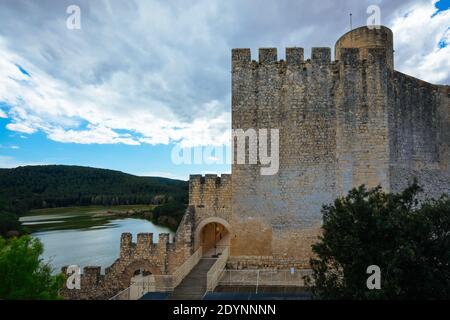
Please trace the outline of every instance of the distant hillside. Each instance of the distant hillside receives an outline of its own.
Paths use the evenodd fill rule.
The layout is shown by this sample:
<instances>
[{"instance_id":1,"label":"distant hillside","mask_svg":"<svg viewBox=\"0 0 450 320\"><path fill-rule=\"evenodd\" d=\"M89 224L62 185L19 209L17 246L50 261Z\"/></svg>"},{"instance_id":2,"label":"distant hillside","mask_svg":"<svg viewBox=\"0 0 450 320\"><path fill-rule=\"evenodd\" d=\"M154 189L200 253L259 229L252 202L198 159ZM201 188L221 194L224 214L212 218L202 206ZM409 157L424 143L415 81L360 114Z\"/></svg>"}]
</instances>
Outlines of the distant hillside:
<instances>
[{"instance_id":1,"label":"distant hillside","mask_svg":"<svg viewBox=\"0 0 450 320\"><path fill-rule=\"evenodd\" d=\"M143 204L155 204L170 203L172 207L185 207L188 195L188 182L158 177L140 177L117 171L76 166L50 165L48 166L28 166L11 169L0 169L0 201L12 211L18 212L33 209L53 207L96 205Z\"/></svg>"}]
</instances>

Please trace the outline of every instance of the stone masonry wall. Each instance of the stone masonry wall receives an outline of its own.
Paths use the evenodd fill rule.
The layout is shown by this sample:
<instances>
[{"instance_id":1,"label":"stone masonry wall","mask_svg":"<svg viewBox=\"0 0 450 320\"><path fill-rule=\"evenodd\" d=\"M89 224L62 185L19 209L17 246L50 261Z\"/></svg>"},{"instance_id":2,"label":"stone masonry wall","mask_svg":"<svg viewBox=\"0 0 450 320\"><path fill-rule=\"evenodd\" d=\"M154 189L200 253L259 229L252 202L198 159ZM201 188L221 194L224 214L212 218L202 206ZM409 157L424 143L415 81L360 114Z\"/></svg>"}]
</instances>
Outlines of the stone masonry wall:
<instances>
[{"instance_id":1,"label":"stone masonry wall","mask_svg":"<svg viewBox=\"0 0 450 320\"><path fill-rule=\"evenodd\" d=\"M392 32L388 29L370 30L364 27L356 29L339 40L336 46L338 60L331 62L331 50L327 48L312 48L311 58L305 61L303 48L286 48L286 61L277 59L277 50L273 48L259 49L259 61L251 61L250 49L233 49L232 54L232 129L280 129L280 168L275 176L263 176L260 172L261 164L232 164L232 226L235 234L231 244L231 256L275 256L305 260L318 233L322 219L321 208L354 187L364 184L369 187L380 185L387 191L400 191L415 175L427 191L427 196L449 191L449 111L448 86L435 86L407 76L393 70Z\"/></svg>"},{"instance_id":2,"label":"stone masonry wall","mask_svg":"<svg viewBox=\"0 0 450 320\"><path fill-rule=\"evenodd\" d=\"M218 217L228 221L230 220L231 212L231 175L227 174L223 174L220 176L213 174L206 174L204 177L200 175L191 175L189 182L189 205L195 207L195 224L198 225L203 220L212 217Z\"/></svg>"},{"instance_id":3,"label":"stone masonry wall","mask_svg":"<svg viewBox=\"0 0 450 320\"><path fill-rule=\"evenodd\" d=\"M390 179L392 191L398 192L404 189L415 177L424 190L422 197L427 198L433 197L437 198L443 193L450 194L450 87L434 85L428 83L396 71L390 85L389 131L390 155Z\"/></svg>"},{"instance_id":4,"label":"stone masonry wall","mask_svg":"<svg viewBox=\"0 0 450 320\"><path fill-rule=\"evenodd\" d=\"M200 175L191 175L189 183L189 205L194 215L194 243L193 247L194 251L200 246L201 239L200 238L201 230L208 222L218 222L228 229L230 227L226 225L231 221L231 200L232 202L231 191L232 183L230 174L222 174L220 177L213 174L208 174L203 177ZM231 232L231 230L226 231Z\"/></svg>"},{"instance_id":5,"label":"stone masonry wall","mask_svg":"<svg viewBox=\"0 0 450 320\"><path fill-rule=\"evenodd\" d=\"M310 247L311 241L299 241L302 232L309 233L321 224L321 207L353 187L364 183L373 186L380 184L388 188L388 128L385 98L387 89L383 85L390 71L385 67L385 52L379 49L369 49L369 60L360 60L358 49L341 49L341 62L331 62L330 48L312 48L312 60L302 61L303 48L291 48L286 51L287 61L277 61L275 49L260 49L260 62L250 61L250 50L233 50L233 108L232 121L233 129L280 129L280 166L278 174L271 176L260 175L260 165L233 165L233 226L238 234L232 244L232 255L282 255L304 257L305 247ZM258 238L257 245L247 246L254 238Z\"/></svg>"}]
</instances>

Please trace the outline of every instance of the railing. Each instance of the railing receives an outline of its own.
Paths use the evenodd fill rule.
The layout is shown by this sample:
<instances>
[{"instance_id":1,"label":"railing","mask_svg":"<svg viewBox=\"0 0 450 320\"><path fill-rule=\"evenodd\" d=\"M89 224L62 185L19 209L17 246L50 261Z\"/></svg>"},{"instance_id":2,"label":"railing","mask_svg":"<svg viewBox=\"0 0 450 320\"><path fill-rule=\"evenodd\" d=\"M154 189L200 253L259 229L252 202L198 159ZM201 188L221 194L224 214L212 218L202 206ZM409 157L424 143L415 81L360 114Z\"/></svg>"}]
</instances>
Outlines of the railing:
<instances>
[{"instance_id":1,"label":"railing","mask_svg":"<svg viewBox=\"0 0 450 320\"><path fill-rule=\"evenodd\" d=\"M166 292L173 291L190 272L197 263L198 263L202 256L202 247L201 247L192 255L171 275L151 275L143 277L138 276L131 280L130 286L117 294L109 300L136 300L140 298L148 292Z\"/></svg>"},{"instance_id":2,"label":"railing","mask_svg":"<svg viewBox=\"0 0 450 320\"><path fill-rule=\"evenodd\" d=\"M130 287L128 287L117 294L108 300L131 300L130 297Z\"/></svg>"},{"instance_id":3,"label":"railing","mask_svg":"<svg viewBox=\"0 0 450 320\"><path fill-rule=\"evenodd\" d=\"M130 295L130 300L138 299L148 292L164 292L173 291L173 275L149 275L149 276L134 278L132 279L130 287L131 288Z\"/></svg>"},{"instance_id":4,"label":"railing","mask_svg":"<svg viewBox=\"0 0 450 320\"><path fill-rule=\"evenodd\" d=\"M229 247L228 243L227 245L216 245L210 248L206 249L203 250L203 257L212 257L216 258L222 254L224 250L225 250Z\"/></svg>"},{"instance_id":5,"label":"railing","mask_svg":"<svg viewBox=\"0 0 450 320\"><path fill-rule=\"evenodd\" d=\"M123 290L108 300L137 300L149 292L166 292L173 291L173 279L172 275L150 275L137 280L132 279L131 283L129 287Z\"/></svg>"},{"instance_id":6,"label":"railing","mask_svg":"<svg viewBox=\"0 0 450 320\"><path fill-rule=\"evenodd\" d=\"M309 277L312 273L312 269L304 269L302 270L227 270L223 270L220 279L218 279L218 284L226 286L255 286L257 291L259 286L292 286L305 287L305 277Z\"/></svg>"},{"instance_id":7,"label":"railing","mask_svg":"<svg viewBox=\"0 0 450 320\"><path fill-rule=\"evenodd\" d=\"M202 247L198 247L200 248L186 260L172 275L172 290L179 285L184 278L188 275L195 265L197 265L202 256Z\"/></svg>"},{"instance_id":8,"label":"railing","mask_svg":"<svg viewBox=\"0 0 450 320\"><path fill-rule=\"evenodd\" d=\"M222 252L220 256L208 272L207 275L207 291L210 292L214 291L214 290L218 283L220 278L221 278L229 256L229 247L226 247Z\"/></svg>"}]
</instances>

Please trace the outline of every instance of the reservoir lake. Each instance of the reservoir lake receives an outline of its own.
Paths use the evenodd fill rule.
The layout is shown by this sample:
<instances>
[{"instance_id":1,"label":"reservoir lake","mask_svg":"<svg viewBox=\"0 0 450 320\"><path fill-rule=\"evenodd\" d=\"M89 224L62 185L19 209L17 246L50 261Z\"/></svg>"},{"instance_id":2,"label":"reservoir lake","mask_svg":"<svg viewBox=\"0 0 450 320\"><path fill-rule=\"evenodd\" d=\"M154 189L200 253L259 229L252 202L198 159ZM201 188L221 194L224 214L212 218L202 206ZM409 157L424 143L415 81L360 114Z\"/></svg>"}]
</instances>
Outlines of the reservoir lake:
<instances>
[{"instance_id":1,"label":"reservoir lake","mask_svg":"<svg viewBox=\"0 0 450 320\"><path fill-rule=\"evenodd\" d=\"M153 233L153 243L158 242L158 233L169 233L171 242L173 239L174 231L164 226L157 225L148 220L131 217L117 217L113 213L134 209L150 209L150 206L135 206L91 207L76 207L35 210L20 218L21 222L32 231L32 236L37 238L44 244L44 252L42 257L45 262L49 262L53 269L53 273L59 273L62 266L68 265L89 266L101 266L104 274L104 269L112 264L119 256L120 237L123 232L130 232L133 236L133 241L136 242L137 234L142 232Z\"/></svg>"}]
</instances>

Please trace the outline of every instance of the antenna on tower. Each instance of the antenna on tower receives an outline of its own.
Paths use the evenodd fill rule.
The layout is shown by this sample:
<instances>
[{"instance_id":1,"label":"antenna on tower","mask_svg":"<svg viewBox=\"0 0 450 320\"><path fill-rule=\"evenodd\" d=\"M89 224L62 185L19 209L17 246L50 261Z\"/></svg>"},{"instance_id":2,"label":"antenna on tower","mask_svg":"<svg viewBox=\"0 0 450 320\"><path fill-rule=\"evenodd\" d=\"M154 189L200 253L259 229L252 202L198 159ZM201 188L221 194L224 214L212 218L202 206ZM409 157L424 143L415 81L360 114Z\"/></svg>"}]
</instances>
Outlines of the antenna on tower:
<instances>
[{"instance_id":1,"label":"antenna on tower","mask_svg":"<svg viewBox=\"0 0 450 320\"><path fill-rule=\"evenodd\" d=\"M350 32L352 29L352 13L348 14L350 15Z\"/></svg>"}]
</instances>

